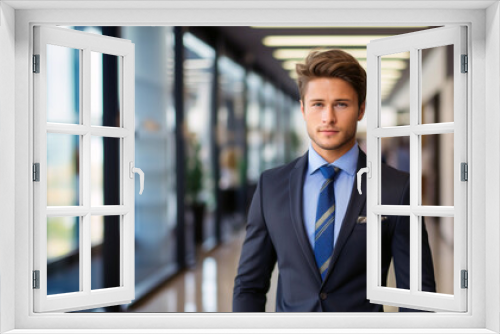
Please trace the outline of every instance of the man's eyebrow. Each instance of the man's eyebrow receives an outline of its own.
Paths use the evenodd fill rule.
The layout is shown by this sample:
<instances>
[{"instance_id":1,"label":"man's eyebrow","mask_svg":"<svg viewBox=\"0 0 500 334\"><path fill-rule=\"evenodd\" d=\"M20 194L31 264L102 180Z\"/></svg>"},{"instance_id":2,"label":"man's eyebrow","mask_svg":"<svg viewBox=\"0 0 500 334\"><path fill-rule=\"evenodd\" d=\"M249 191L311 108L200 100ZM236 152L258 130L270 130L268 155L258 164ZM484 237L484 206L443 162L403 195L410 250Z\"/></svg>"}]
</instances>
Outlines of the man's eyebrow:
<instances>
[{"instance_id":1,"label":"man's eyebrow","mask_svg":"<svg viewBox=\"0 0 500 334\"><path fill-rule=\"evenodd\" d=\"M312 98L307 101L313 102L318 101L325 101L325 99L321 98ZM348 98L338 98L333 101L352 101L352 99Z\"/></svg>"}]
</instances>

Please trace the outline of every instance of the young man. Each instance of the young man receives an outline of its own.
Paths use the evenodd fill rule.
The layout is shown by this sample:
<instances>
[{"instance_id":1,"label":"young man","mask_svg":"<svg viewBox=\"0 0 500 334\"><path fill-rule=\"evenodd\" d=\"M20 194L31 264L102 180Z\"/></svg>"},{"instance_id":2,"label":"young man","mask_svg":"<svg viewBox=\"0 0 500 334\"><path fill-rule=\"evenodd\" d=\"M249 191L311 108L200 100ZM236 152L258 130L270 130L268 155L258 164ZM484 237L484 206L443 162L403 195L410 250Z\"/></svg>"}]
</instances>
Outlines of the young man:
<instances>
[{"instance_id":1,"label":"young man","mask_svg":"<svg viewBox=\"0 0 500 334\"><path fill-rule=\"evenodd\" d=\"M233 311L264 311L272 271L277 260L279 271L276 310L285 312L338 311L383 311L382 306L370 303L366 298L366 191L361 195L356 191L355 178L358 170L366 166L366 156L358 147L356 140L357 122L365 116L366 72L353 57L340 50L310 53L303 64L297 65L301 109L311 141L308 153L287 165L267 171L262 174L249 211L246 238L243 246L233 294ZM390 262L394 259L397 287L409 290L409 217L383 216L382 283L384 287ZM409 175L383 164L382 171L382 203L388 205L409 204ZM422 262L424 291L435 291L433 265L425 229L423 229ZM362 187L366 189L365 179Z\"/></svg>"}]
</instances>

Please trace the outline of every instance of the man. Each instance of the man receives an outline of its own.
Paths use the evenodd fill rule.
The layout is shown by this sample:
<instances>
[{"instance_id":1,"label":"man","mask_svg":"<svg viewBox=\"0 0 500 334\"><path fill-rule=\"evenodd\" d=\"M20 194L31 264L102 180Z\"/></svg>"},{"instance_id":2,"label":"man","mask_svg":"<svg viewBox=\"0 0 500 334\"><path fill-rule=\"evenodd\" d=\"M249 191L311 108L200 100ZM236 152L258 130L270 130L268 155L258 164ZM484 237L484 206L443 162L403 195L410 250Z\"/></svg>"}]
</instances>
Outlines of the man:
<instances>
[{"instance_id":1,"label":"man","mask_svg":"<svg viewBox=\"0 0 500 334\"><path fill-rule=\"evenodd\" d=\"M261 176L248 215L246 239L243 246L233 294L233 311L264 311L272 271L277 260L279 270L276 310L288 312L335 311L383 311L382 306L370 303L366 298L366 190L361 196L356 190L355 178L358 170L366 166L366 156L358 147L356 140L357 122L365 116L366 72L353 57L340 50L310 53L303 64L297 65L301 109L311 143L307 154L286 165L264 172ZM398 288L409 289L409 217L383 216L382 286L385 286L389 265L393 257ZM397 205L409 203L409 175L383 164L382 171L382 204ZM435 291L433 267L425 227L422 232L423 291ZM361 187L366 188L365 179Z\"/></svg>"}]
</instances>

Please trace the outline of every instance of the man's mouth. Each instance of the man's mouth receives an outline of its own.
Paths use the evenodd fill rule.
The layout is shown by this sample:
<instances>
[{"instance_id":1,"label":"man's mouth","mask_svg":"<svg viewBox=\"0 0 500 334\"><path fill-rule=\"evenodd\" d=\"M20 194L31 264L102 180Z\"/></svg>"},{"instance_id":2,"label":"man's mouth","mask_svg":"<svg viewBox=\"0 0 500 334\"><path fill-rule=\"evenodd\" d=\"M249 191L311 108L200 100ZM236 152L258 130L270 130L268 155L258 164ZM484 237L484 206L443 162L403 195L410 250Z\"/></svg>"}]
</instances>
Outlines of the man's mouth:
<instances>
[{"instance_id":1,"label":"man's mouth","mask_svg":"<svg viewBox=\"0 0 500 334\"><path fill-rule=\"evenodd\" d=\"M338 133L339 131L340 130L330 129L322 129L324 130L319 130L319 132L320 132L327 135L333 135Z\"/></svg>"}]
</instances>

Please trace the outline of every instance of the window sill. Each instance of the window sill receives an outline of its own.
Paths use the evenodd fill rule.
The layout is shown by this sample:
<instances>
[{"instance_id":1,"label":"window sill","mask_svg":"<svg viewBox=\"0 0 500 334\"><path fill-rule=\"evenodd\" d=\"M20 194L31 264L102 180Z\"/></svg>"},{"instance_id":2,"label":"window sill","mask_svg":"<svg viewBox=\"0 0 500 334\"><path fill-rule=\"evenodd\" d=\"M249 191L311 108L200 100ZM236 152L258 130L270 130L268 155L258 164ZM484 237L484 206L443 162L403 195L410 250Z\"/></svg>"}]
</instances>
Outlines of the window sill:
<instances>
[{"instance_id":1,"label":"window sill","mask_svg":"<svg viewBox=\"0 0 500 334\"><path fill-rule=\"evenodd\" d=\"M271 334L279 334L283 333L292 334L327 334L341 334L369 334L373 333L396 334L462 334L477 334L496 333L486 329L423 329L419 330L413 329L309 329L311 330L303 329L228 329L150 329L146 330L132 329L125 330L121 329L96 330L90 329L75 329L71 330L65 329L46 329L42 330L34 329L15 329L4 333L7 334L85 334L89 333L96 334L184 334L199 334L203 333L216 334L224 334L243 333L248 334L252 333Z\"/></svg>"}]
</instances>

